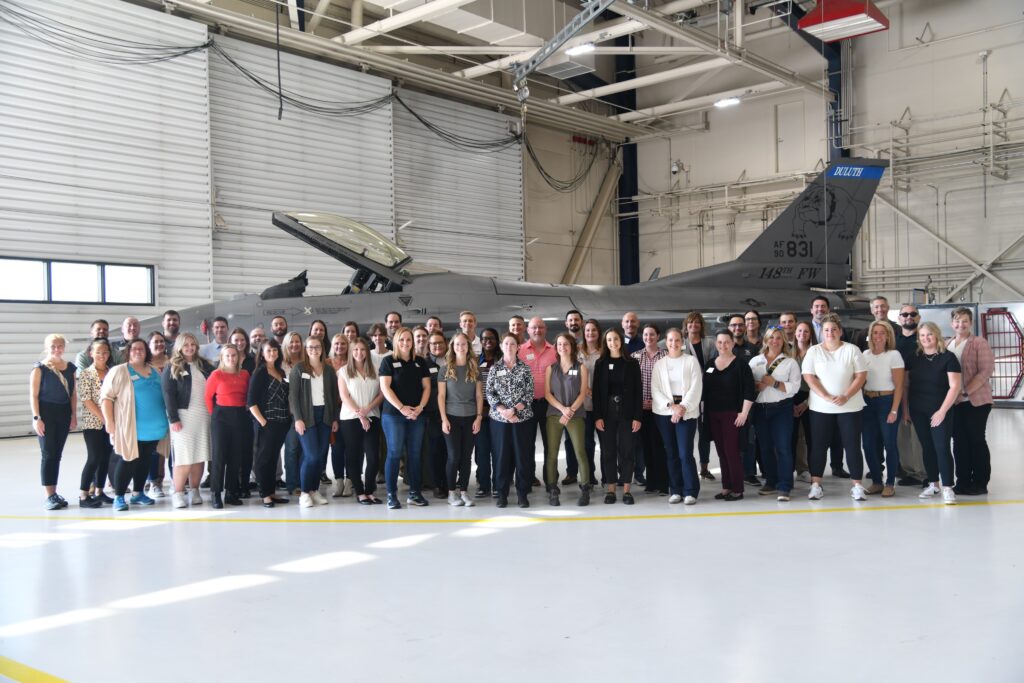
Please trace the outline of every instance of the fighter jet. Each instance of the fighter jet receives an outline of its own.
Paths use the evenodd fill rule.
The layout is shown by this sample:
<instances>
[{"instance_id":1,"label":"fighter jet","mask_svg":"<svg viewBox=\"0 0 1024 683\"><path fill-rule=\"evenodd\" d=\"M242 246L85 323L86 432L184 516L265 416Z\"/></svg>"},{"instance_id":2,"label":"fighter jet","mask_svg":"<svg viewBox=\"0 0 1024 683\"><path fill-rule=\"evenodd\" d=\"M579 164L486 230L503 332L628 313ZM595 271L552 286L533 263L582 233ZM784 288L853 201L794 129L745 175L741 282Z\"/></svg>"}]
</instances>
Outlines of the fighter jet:
<instances>
[{"instance_id":1,"label":"fighter jet","mask_svg":"<svg viewBox=\"0 0 1024 683\"><path fill-rule=\"evenodd\" d=\"M451 329L463 309L476 312L479 329L490 325L502 330L513 315L563 321L566 311L576 308L587 317L617 324L626 311L636 311L642 320L678 325L689 311L698 310L708 317L751 309L770 314L788 310L806 311L816 292L828 297L834 311L857 310L844 294L851 271L849 255L888 161L847 157L829 165L736 260L627 286L545 284L467 275L417 265L403 249L368 226L335 214L299 211L272 213L272 224L345 264L353 271L347 285L339 294L303 297L306 284L305 272L290 281L269 287L261 293L182 310L182 329L205 329L204 323L219 315L229 318L232 327L269 326L273 316L285 315L292 330L306 330L314 319L324 320L333 333L349 320L359 323L363 331L370 323L382 321L388 311L398 311L408 324L436 315ZM143 329L159 329L159 318L144 322Z\"/></svg>"}]
</instances>

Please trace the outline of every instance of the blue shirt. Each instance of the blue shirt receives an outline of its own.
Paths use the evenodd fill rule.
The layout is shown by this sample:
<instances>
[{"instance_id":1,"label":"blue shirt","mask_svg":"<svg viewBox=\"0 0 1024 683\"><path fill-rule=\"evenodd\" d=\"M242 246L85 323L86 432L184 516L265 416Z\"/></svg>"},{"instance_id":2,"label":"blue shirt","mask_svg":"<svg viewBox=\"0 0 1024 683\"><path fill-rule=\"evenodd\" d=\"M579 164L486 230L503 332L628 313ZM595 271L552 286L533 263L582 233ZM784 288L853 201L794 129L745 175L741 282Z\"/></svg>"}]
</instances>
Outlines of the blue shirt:
<instances>
[{"instance_id":1,"label":"blue shirt","mask_svg":"<svg viewBox=\"0 0 1024 683\"><path fill-rule=\"evenodd\" d=\"M168 426L160 378L155 369L151 369L150 375L147 379L129 366L128 370L133 384L137 441L159 441L167 434Z\"/></svg>"}]
</instances>

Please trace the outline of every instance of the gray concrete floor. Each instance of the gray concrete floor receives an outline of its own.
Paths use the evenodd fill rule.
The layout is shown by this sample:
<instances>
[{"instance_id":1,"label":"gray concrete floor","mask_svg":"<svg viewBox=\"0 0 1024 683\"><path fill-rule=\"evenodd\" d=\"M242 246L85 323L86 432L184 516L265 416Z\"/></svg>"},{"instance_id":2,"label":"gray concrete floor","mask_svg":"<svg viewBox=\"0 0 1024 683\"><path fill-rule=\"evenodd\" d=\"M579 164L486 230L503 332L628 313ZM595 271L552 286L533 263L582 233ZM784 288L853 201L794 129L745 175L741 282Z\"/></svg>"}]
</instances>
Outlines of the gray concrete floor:
<instances>
[{"instance_id":1,"label":"gray concrete floor","mask_svg":"<svg viewBox=\"0 0 1024 683\"><path fill-rule=\"evenodd\" d=\"M668 505L666 499L638 493L636 505L575 507L575 492L553 509L535 492L530 509L496 509L490 500L474 508L453 508L432 499L430 507L389 512L382 506L359 506L350 497L304 511L294 504L265 511L254 498L244 507L215 511L207 505L176 512L168 499L126 513L76 508L74 487L85 455L82 438L72 435L63 462L60 491L73 505L63 512L43 512L34 439L0 440L5 495L0 502L0 675L16 679L15 662L72 682L125 676L154 681L236 681L371 677L381 680L623 680L655 675L675 679L746 681L975 680L1022 681L1016 647L1024 602L1024 467L1021 462L1024 411L995 410L989 423L995 473L988 497L963 499L955 508L917 500L916 490L901 488L893 499L853 503L846 482L826 477L824 501L810 502L801 483L788 504L754 496L733 504L711 500L716 487L705 487L697 506Z\"/></svg>"}]
</instances>

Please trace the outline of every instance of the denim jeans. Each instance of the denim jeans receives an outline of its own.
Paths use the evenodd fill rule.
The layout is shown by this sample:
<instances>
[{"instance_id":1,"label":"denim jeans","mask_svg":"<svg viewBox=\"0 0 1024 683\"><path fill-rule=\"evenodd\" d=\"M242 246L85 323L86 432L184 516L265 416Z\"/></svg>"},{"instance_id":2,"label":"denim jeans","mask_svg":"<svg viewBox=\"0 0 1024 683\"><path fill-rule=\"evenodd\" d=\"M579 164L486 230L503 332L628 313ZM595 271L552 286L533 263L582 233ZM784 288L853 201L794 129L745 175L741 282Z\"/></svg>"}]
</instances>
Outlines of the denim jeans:
<instances>
[{"instance_id":1,"label":"denim jeans","mask_svg":"<svg viewBox=\"0 0 1024 683\"><path fill-rule=\"evenodd\" d=\"M289 491L293 491L301 488L301 479L300 472L302 456L302 451L300 439L293 425L289 430L285 438L284 445L284 466L286 486Z\"/></svg>"},{"instance_id":2,"label":"denim jeans","mask_svg":"<svg viewBox=\"0 0 1024 683\"><path fill-rule=\"evenodd\" d=\"M928 482L933 482L941 480L941 486L954 486L954 466L951 448L951 440L953 432L954 413L952 409L947 413L942 423L937 427L931 427L930 422L934 410L916 411L911 402L911 419L922 447L924 464Z\"/></svg>"},{"instance_id":3,"label":"denim jeans","mask_svg":"<svg viewBox=\"0 0 1024 683\"><path fill-rule=\"evenodd\" d=\"M401 459L404 451L406 457L406 478L409 483L411 494L420 492L422 481L422 461L421 454L424 438L425 420L422 415L414 420L410 420L403 415L387 413L382 414L381 422L387 444L387 453L385 465L386 490L389 496L397 494L399 472Z\"/></svg>"},{"instance_id":4,"label":"denim jeans","mask_svg":"<svg viewBox=\"0 0 1024 683\"><path fill-rule=\"evenodd\" d=\"M475 460L477 469L476 476L477 485L482 491L489 492L493 490L493 483L494 471L492 466L494 461L490 425L490 419L486 417L482 420L480 431L475 435Z\"/></svg>"},{"instance_id":5,"label":"denim jeans","mask_svg":"<svg viewBox=\"0 0 1024 683\"><path fill-rule=\"evenodd\" d=\"M755 403L752 412L757 443L760 450L762 469L766 486L775 488L781 493L789 493L793 487L793 473L794 459L792 447L793 413L793 399L788 399L773 403Z\"/></svg>"},{"instance_id":6,"label":"denim jeans","mask_svg":"<svg viewBox=\"0 0 1024 683\"><path fill-rule=\"evenodd\" d=\"M669 491L671 495L698 496L700 487L699 478L693 455L694 437L699 419L681 420L673 425L670 415L655 415L655 422L663 440L669 480Z\"/></svg>"},{"instance_id":7,"label":"denim jeans","mask_svg":"<svg viewBox=\"0 0 1024 683\"><path fill-rule=\"evenodd\" d=\"M882 461L884 447L886 475L884 484L893 487L899 468L899 458L898 439L899 417L890 424L888 419L892 406L893 395L873 397L864 396L865 402L862 437L864 454L873 483L882 484Z\"/></svg>"},{"instance_id":8,"label":"denim jeans","mask_svg":"<svg viewBox=\"0 0 1024 683\"><path fill-rule=\"evenodd\" d=\"M318 491L320 484L320 477L325 469L331 431L330 426L323 421L324 409L321 405L313 408L313 422L306 425L304 433L299 436L302 450L301 483L301 490L305 492Z\"/></svg>"}]
</instances>

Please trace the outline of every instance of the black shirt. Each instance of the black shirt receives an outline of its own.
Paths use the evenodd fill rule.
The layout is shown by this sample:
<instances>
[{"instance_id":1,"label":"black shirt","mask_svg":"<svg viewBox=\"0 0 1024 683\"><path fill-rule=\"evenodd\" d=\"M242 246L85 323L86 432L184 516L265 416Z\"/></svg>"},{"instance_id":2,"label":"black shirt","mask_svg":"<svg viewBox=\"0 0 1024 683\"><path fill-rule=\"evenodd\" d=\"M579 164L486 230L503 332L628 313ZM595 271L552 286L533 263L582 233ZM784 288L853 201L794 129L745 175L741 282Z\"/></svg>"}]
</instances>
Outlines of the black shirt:
<instances>
[{"instance_id":1,"label":"black shirt","mask_svg":"<svg viewBox=\"0 0 1024 683\"><path fill-rule=\"evenodd\" d=\"M912 358L916 353L917 349L917 335L915 330L915 334L908 336L904 336L901 332L896 334L896 350L900 353L903 358L905 368L909 369Z\"/></svg>"},{"instance_id":2,"label":"black shirt","mask_svg":"<svg viewBox=\"0 0 1024 683\"><path fill-rule=\"evenodd\" d=\"M907 365L909 381L909 405L914 412L934 412L940 408L949 390L948 372L961 373L960 363L952 352L945 351L930 357L924 354L914 354Z\"/></svg>"},{"instance_id":3,"label":"black shirt","mask_svg":"<svg viewBox=\"0 0 1024 683\"><path fill-rule=\"evenodd\" d=\"M709 362L707 370L703 374L703 390L702 397L706 412L742 412L744 400L754 401L757 394L751 369L747 361L738 356L723 370L719 370L714 362Z\"/></svg>"},{"instance_id":4,"label":"black shirt","mask_svg":"<svg viewBox=\"0 0 1024 683\"><path fill-rule=\"evenodd\" d=\"M702 346L703 342L699 341L692 344L694 358L696 359L700 368L702 372L705 370L705 362L703 350Z\"/></svg>"},{"instance_id":5,"label":"black shirt","mask_svg":"<svg viewBox=\"0 0 1024 683\"><path fill-rule=\"evenodd\" d=\"M431 376L425 360L418 357L404 361L391 354L382 359L378 374L382 377L391 377L391 386L402 405L419 406L423 393L422 380ZM386 414L402 415L386 398L383 402L383 409Z\"/></svg>"}]
</instances>

